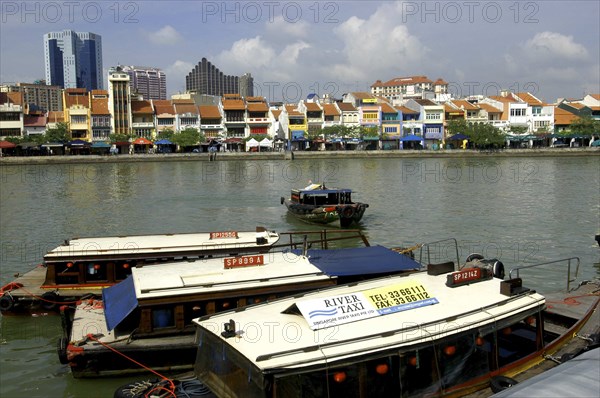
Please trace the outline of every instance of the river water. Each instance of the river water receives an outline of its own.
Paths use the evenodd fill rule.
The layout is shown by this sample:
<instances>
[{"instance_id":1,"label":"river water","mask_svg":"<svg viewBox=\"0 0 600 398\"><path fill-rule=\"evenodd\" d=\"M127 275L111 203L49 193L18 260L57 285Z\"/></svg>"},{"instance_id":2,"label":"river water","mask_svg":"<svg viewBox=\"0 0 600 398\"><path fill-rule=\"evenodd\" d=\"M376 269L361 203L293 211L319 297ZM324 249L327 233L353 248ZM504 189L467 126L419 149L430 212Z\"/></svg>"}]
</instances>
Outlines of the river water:
<instances>
[{"instance_id":1,"label":"river water","mask_svg":"<svg viewBox=\"0 0 600 398\"><path fill-rule=\"evenodd\" d=\"M409 246L453 237L458 240L461 262L469 253L478 252L501 260L507 268L576 256L581 259L580 278L587 279L599 275L600 250L592 238L600 231L600 157L592 155L577 157L542 157L531 159L516 157L376 159L357 159L273 161L162 162L74 165L0 166L0 218L1 234L0 283L4 285L13 279L13 274L26 271L38 264L45 252L69 238L83 236L121 235L219 230L252 230L258 225L279 231L321 229L291 218L280 203L280 197L289 194L290 189L305 186L309 181L324 182L329 186L353 188L355 200L370 204L360 226L372 244L388 246ZM112 397L115 388L132 379L74 380L66 365L59 364L55 345L62 332L58 316L0 317L0 397ZM529 281L542 291L564 285L566 271L562 269L532 270ZM432 260L447 256L448 247L439 247Z\"/></svg>"}]
</instances>

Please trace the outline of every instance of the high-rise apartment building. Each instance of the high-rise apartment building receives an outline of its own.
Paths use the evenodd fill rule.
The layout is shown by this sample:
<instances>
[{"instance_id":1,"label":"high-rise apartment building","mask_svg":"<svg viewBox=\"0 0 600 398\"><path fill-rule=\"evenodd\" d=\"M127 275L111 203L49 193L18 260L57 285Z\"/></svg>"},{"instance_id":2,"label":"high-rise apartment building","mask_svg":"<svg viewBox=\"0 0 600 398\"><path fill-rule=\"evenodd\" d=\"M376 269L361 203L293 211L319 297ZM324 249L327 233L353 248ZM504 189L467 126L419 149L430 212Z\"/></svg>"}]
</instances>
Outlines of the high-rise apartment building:
<instances>
[{"instance_id":1,"label":"high-rise apartment building","mask_svg":"<svg viewBox=\"0 0 600 398\"><path fill-rule=\"evenodd\" d=\"M43 112L52 111L62 111L62 89L58 86L50 86L45 84L27 83L20 83L0 86L0 92L18 92L22 93L23 99L23 104L29 108L29 111L39 111Z\"/></svg>"},{"instance_id":2,"label":"high-rise apartment building","mask_svg":"<svg viewBox=\"0 0 600 398\"><path fill-rule=\"evenodd\" d=\"M141 95L144 100L167 100L166 77L164 72L157 68L137 66L123 66L122 71L128 74L130 78L130 85L132 93Z\"/></svg>"},{"instance_id":3,"label":"high-rise apartment building","mask_svg":"<svg viewBox=\"0 0 600 398\"><path fill-rule=\"evenodd\" d=\"M85 88L89 91L95 89L103 89L102 46L101 36L90 32L75 32L71 30L65 30L61 32L51 32L44 35L45 69L46 80L47 84L59 86L63 88Z\"/></svg>"},{"instance_id":4,"label":"high-rise apartment building","mask_svg":"<svg viewBox=\"0 0 600 398\"><path fill-rule=\"evenodd\" d=\"M226 75L205 58L203 58L186 77L186 91L201 94L221 96L225 94L239 94L239 76Z\"/></svg>"},{"instance_id":5,"label":"high-rise apartment building","mask_svg":"<svg viewBox=\"0 0 600 398\"><path fill-rule=\"evenodd\" d=\"M253 92L254 84L253 78L250 73L245 73L244 75L240 76L239 81L239 93L243 98L247 98L255 96L254 95L254 90Z\"/></svg>"}]
</instances>

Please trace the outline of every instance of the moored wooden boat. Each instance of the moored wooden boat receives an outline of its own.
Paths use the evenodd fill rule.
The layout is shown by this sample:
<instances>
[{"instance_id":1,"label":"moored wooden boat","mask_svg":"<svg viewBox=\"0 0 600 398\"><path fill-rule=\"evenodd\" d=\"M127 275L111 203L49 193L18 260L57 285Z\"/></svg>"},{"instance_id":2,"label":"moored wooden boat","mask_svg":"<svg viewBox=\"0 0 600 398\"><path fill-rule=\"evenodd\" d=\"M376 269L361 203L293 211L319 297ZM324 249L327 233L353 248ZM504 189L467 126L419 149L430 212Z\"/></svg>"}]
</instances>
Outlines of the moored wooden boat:
<instances>
[{"instance_id":1,"label":"moored wooden boat","mask_svg":"<svg viewBox=\"0 0 600 398\"><path fill-rule=\"evenodd\" d=\"M495 277L490 263L457 269L449 264L429 266L427 271L383 278L311 292L256 305L239 312L225 312L196 319L198 352L195 368L197 378L218 397L276 397L336 396L353 397L464 396L482 390L489 397L488 387L494 378L525 374L541 364L554 364L553 356L578 344L586 331L597 330L600 316L599 309L598 281L590 281L571 288L569 272L566 292L556 296L544 296L524 285L517 273L525 267L512 269L507 280ZM571 265L577 258L556 262Z\"/></svg>"},{"instance_id":2,"label":"moored wooden boat","mask_svg":"<svg viewBox=\"0 0 600 398\"><path fill-rule=\"evenodd\" d=\"M91 294L100 294L103 288L119 282L131 274L131 269L145 264L164 263L191 258L201 258L209 256L230 256L243 253L261 253L269 251L279 240L279 234L258 226L255 231L219 231L196 233L162 234L79 238L68 240L61 245L49 251L43 258L43 264L22 275L16 275L16 279L0 289L0 310L4 314L26 313L40 310L47 311L57 309L60 304L73 301Z\"/></svg>"},{"instance_id":3,"label":"moored wooden boat","mask_svg":"<svg viewBox=\"0 0 600 398\"><path fill-rule=\"evenodd\" d=\"M74 377L94 377L120 375L148 371L123 356L117 355L113 350L159 371L191 369L196 355L192 319L199 316L270 300L283 296L362 279L419 269L421 264L396 251L379 246L369 246L361 248L341 249L305 249L301 254L289 251L172 263L167 267L160 265L147 265L132 269L132 275L120 283L103 290L102 300L84 300L71 315L69 309L63 308L65 336L59 340L58 351L61 363L69 363Z\"/></svg>"},{"instance_id":4,"label":"moored wooden boat","mask_svg":"<svg viewBox=\"0 0 600 398\"><path fill-rule=\"evenodd\" d=\"M328 188L323 184L311 184L303 189L293 189L289 198L281 197L281 204L285 205L289 213L306 222L321 224L329 224L338 221L341 227L345 228L354 223L358 223L362 218L369 204L352 201L352 189L346 189Z\"/></svg>"}]
</instances>

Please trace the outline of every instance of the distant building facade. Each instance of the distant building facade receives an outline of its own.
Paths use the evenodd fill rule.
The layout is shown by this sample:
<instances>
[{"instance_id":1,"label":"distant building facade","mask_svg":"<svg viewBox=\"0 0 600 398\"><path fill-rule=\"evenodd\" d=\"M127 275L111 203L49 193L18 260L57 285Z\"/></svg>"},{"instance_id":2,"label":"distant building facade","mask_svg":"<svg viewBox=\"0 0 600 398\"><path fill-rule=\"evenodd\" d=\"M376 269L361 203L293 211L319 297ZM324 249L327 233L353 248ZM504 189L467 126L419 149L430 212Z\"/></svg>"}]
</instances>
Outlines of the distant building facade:
<instances>
[{"instance_id":1,"label":"distant building facade","mask_svg":"<svg viewBox=\"0 0 600 398\"><path fill-rule=\"evenodd\" d=\"M186 77L186 91L201 94L221 96L225 94L240 94L240 77L232 75L226 75L205 58L203 58ZM253 85L253 82L249 73L245 79L246 83L249 79Z\"/></svg>"},{"instance_id":2,"label":"distant building facade","mask_svg":"<svg viewBox=\"0 0 600 398\"><path fill-rule=\"evenodd\" d=\"M122 71L120 67L115 68L110 68L108 74L108 109L111 116L111 131L115 134L129 135L131 132L131 127L132 123L131 118L132 113L131 108L131 102L130 79L128 74Z\"/></svg>"},{"instance_id":3,"label":"distant building facade","mask_svg":"<svg viewBox=\"0 0 600 398\"><path fill-rule=\"evenodd\" d=\"M75 32L71 30L65 30L61 32L51 32L44 35L44 50L46 83L64 88L84 88L89 91L103 88L102 43L101 36L90 32Z\"/></svg>"},{"instance_id":4,"label":"distant building facade","mask_svg":"<svg viewBox=\"0 0 600 398\"><path fill-rule=\"evenodd\" d=\"M30 112L35 111L41 112L56 111L62 111L62 89L58 86L50 86L45 84L27 83L18 82L17 84L5 85L0 86L0 91L5 92L18 92L22 93L23 99L23 104L28 107Z\"/></svg>"},{"instance_id":5,"label":"distant building facade","mask_svg":"<svg viewBox=\"0 0 600 398\"><path fill-rule=\"evenodd\" d=\"M254 83L253 78L250 73L245 73L244 75L240 76L239 81L239 93L243 98L247 98L255 96L254 95Z\"/></svg>"},{"instance_id":6,"label":"distant building facade","mask_svg":"<svg viewBox=\"0 0 600 398\"><path fill-rule=\"evenodd\" d=\"M161 69L149 67L137 66L123 66L122 71L128 74L130 78L130 85L132 93L141 95L144 100L167 100L166 75Z\"/></svg>"}]
</instances>

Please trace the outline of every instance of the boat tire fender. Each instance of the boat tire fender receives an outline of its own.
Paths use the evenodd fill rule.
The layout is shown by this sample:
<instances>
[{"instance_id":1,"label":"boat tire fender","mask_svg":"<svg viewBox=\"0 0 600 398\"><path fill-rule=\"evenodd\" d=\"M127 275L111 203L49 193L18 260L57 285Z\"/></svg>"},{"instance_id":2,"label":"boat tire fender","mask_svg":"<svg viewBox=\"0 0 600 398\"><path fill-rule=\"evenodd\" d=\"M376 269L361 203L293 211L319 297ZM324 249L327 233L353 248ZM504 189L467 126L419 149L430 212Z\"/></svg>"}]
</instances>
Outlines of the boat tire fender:
<instances>
[{"instance_id":1,"label":"boat tire fender","mask_svg":"<svg viewBox=\"0 0 600 398\"><path fill-rule=\"evenodd\" d=\"M490 387L494 393L498 393L515 385L519 382L509 377L503 376L496 376L491 378L490 383Z\"/></svg>"},{"instance_id":2,"label":"boat tire fender","mask_svg":"<svg viewBox=\"0 0 600 398\"><path fill-rule=\"evenodd\" d=\"M0 311L4 312L5 311L9 311L13 309L15 305L15 300L12 296L5 294L0 298Z\"/></svg>"},{"instance_id":3,"label":"boat tire fender","mask_svg":"<svg viewBox=\"0 0 600 398\"><path fill-rule=\"evenodd\" d=\"M468 255L466 259L466 263L471 262L475 260L483 260L484 258L484 256L478 253L473 253L469 255Z\"/></svg>"},{"instance_id":4,"label":"boat tire fender","mask_svg":"<svg viewBox=\"0 0 600 398\"><path fill-rule=\"evenodd\" d=\"M57 308L57 302L60 301L58 294L54 292L45 292L41 297L41 307L46 310L53 310Z\"/></svg>"},{"instance_id":5,"label":"boat tire fender","mask_svg":"<svg viewBox=\"0 0 600 398\"><path fill-rule=\"evenodd\" d=\"M68 364L69 362L68 358L67 357L67 351L68 341L66 337L62 337L58 339L57 346L57 351L60 363L63 364Z\"/></svg>"},{"instance_id":6,"label":"boat tire fender","mask_svg":"<svg viewBox=\"0 0 600 398\"><path fill-rule=\"evenodd\" d=\"M282 196L280 199L281 204L283 205L285 200L284 196L283 198Z\"/></svg>"},{"instance_id":7,"label":"boat tire fender","mask_svg":"<svg viewBox=\"0 0 600 398\"><path fill-rule=\"evenodd\" d=\"M354 212L355 212L353 207L348 206L342 209L342 215L346 218L351 218L354 216Z\"/></svg>"},{"instance_id":8,"label":"boat tire fender","mask_svg":"<svg viewBox=\"0 0 600 398\"><path fill-rule=\"evenodd\" d=\"M492 265L493 275L496 278L500 279L504 279L505 275L505 270L504 266L502 262L498 260L495 260Z\"/></svg>"}]
</instances>

